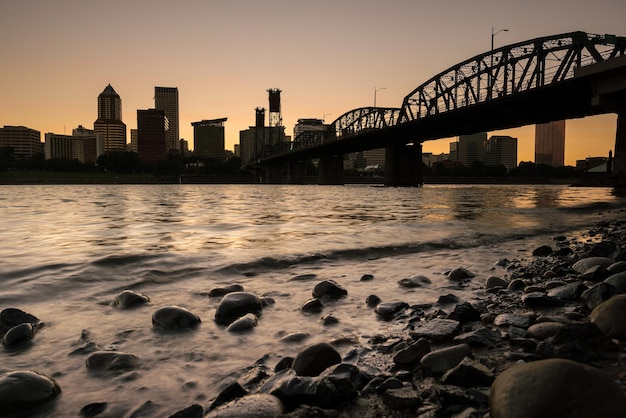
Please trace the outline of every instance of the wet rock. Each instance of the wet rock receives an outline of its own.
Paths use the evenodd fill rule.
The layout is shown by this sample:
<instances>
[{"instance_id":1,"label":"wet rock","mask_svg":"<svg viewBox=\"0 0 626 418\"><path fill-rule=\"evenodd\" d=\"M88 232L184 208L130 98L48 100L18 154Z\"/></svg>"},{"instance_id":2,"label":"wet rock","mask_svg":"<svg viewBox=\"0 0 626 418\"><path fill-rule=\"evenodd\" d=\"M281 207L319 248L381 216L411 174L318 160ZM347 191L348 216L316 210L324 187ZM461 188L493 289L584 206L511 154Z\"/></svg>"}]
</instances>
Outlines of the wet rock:
<instances>
[{"instance_id":1,"label":"wet rock","mask_svg":"<svg viewBox=\"0 0 626 418\"><path fill-rule=\"evenodd\" d=\"M300 309L302 312L309 313L318 313L323 309L323 305L320 299L316 298L314 298L307 301L302 305Z\"/></svg>"},{"instance_id":2,"label":"wet rock","mask_svg":"<svg viewBox=\"0 0 626 418\"><path fill-rule=\"evenodd\" d=\"M247 292L234 292L226 294L217 307L215 314L215 322L222 325L229 325L234 321L244 315L250 313L260 317L262 310L262 305L260 299L254 294Z\"/></svg>"},{"instance_id":3,"label":"wet rock","mask_svg":"<svg viewBox=\"0 0 626 418\"><path fill-rule=\"evenodd\" d=\"M136 291L130 290L125 290L118 294L112 305L120 309L127 309L137 307L145 304L149 302L150 298L144 294Z\"/></svg>"},{"instance_id":4,"label":"wet rock","mask_svg":"<svg viewBox=\"0 0 626 418\"><path fill-rule=\"evenodd\" d=\"M106 371L127 370L132 369L139 365L139 358L132 354L114 351L98 351L89 355L86 361L86 367L91 370L100 371Z\"/></svg>"},{"instance_id":5,"label":"wet rock","mask_svg":"<svg viewBox=\"0 0 626 418\"><path fill-rule=\"evenodd\" d=\"M45 375L32 371L11 371L0 375L0 415L18 414L21 416L30 416L29 410L47 403L53 400L61 393L61 389L55 380Z\"/></svg>"},{"instance_id":6,"label":"wet rock","mask_svg":"<svg viewBox=\"0 0 626 418\"><path fill-rule=\"evenodd\" d=\"M508 284L507 289L509 291L513 292L522 290L526 287L526 283L521 279L514 279Z\"/></svg>"},{"instance_id":7,"label":"wet rock","mask_svg":"<svg viewBox=\"0 0 626 418\"><path fill-rule=\"evenodd\" d=\"M386 318L390 318L402 311L408 308L410 306L405 302L396 301L383 303L378 304L375 309L375 312L382 317Z\"/></svg>"},{"instance_id":8,"label":"wet rock","mask_svg":"<svg viewBox=\"0 0 626 418\"><path fill-rule=\"evenodd\" d=\"M612 275L617 273L626 272L626 261L617 261L606 268L607 272Z\"/></svg>"},{"instance_id":9,"label":"wet rock","mask_svg":"<svg viewBox=\"0 0 626 418\"><path fill-rule=\"evenodd\" d=\"M347 290L341 286L333 280L326 280L317 284L314 288L312 293L313 297L317 298L321 298L325 296L332 299L336 299L344 297L348 294Z\"/></svg>"},{"instance_id":10,"label":"wet rock","mask_svg":"<svg viewBox=\"0 0 626 418\"><path fill-rule=\"evenodd\" d=\"M224 388L212 402L207 406L206 411L210 411L222 405L244 396L248 395L248 391L247 391L237 382L233 382Z\"/></svg>"},{"instance_id":11,"label":"wet rock","mask_svg":"<svg viewBox=\"0 0 626 418\"><path fill-rule=\"evenodd\" d=\"M618 247L614 242L610 241L603 241L593 245L590 252L590 255L598 257L605 257L610 258L614 254Z\"/></svg>"},{"instance_id":12,"label":"wet rock","mask_svg":"<svg viewBox=\"0 0 626 418\"><path fill-rule=\"evenodd\" d=\"M457 343L465 343L471 346L477 346L494 347L502 341L501 333L492 329L483 327L476 330L461 334L454 337L453 341Z\"/></svg>"},{"instance_id":13,"label":"wet rock","mask_svg":"<svg viewBox=\"0 0 626 418\"><path fill-rule=\"evenodd\" d=\"M559 417L568 418L581 418L585 417L604 418L622 416L626 407L626 397L610 376L599 370L586 365L563 359L547 359L513 366L501 373L492 384L489 399L491 418Z\"/></svg>"},{"instance_id":14,"label":"wet rock","mask_svg":"<svg viewBox=\"0 0 626 418\"><path fill-rule=\"evenodd\" d=\"M324 370L333 365L341 362L341 356L330 344L324 343L318 343L307 348L298 354L294 360L292 368L298 376L317 376Z\"/></svg>"},{"instance_id":15,"label":"wet rock","mask_svg":"<svg viewBox=\"0 0 626 418\"><path fill-rule=\"evenodd\" d=\"M302 342L307 339L310 338L311 334L307 332L294 332L296 333L291 333L283 336L280 340L281 342L286 343L298 343Z\"/></svg>"},{"instance_id":16,"label":"wet rock","mask_svg":"<svg viewBox=\"0 0 626 418\"><path fill-rule=\"evenodd\" d=\"M364 274L360 279L360 281L370 281L374 279L374 276L370 274Z\"/></svg>"},{"instance_id":17,"label":"wet rock","mask_svg":"<svg viewBox=\"0 0 626 418\"><path fill-rule=\"evenodd\" d=\"M545 339L538 344L535 352L545 358L556 357L569 359L586 363L614 357L619 349L617 345L594 324L590 322L582 322L578 323L564 324L556 334Z\"/></svg>"},{"instance_id":18,"label":"wet rock","mask_svg":"<svg viewBox=\"0 0 626 418\"><path fill-rule=\"evenodd\" d=\"M507 287L509 283L505 280L499 277L493 275L488 277L485 281L484 286L486 289L490 289L498 287L505 288Z\"/></svg>"},{"instance_id":19,"label":"wet rock","mask_svg":"<svg viewBox=\"0 0 626 418\"><path fill-rule=\"evenodd\" d=\"M472 278L476 276L471 272L464 268L460 267L452 270L448 275L448 279L452 281L460 281Z\"/></svg>"},{"instance_id":20,"label":"wet rock","mask_svg":"<svg viewBox=\"0 0 626 418\"><path fill-rule=\"evenodd\" d=\"M604 267L600 265L597 265L590 268L583 273L580 277L585 280L596 281L601 281L605 279L610 275Z\"/></svg>"},{"instance_id":21,"label":"wet rock","mask_svg":"<svg viewBox=\"0 0 626 418\"><path fill-rule=\"evenodd\" d=\"M454 310L446 318L458 321L462 323L472 322L476 321L480 321L481 316L480 312L469 303L465 302L455 306Z\"/></svg>"},{"instance_id":22,"label":"wet rock","mask_svg":"<svg viewBox=\"0 0 626 418\"><path fill-rule=\"evenodd\" d=\"M317 275L315 274L301 274L303 275L298 275L290 278L288 281L307 281L312 280L317 278Z\"/></svg>"},{"instance_id":23,"label":"wet rock","mask_svg":"<svg viewBox=\"0 0 626 418\"><path fill-rule=\"evenodd\" d=\"M238 284L232 284L227 286L214 288L209 291L208 296L211 297L221 297L226 295L227 294L237 292L243 292L244 290L243 286L242 286Z\"/></svg>"},{"instance_id":24,"label":"wet rock","mask_svg":"<svg viewBox=\"0 0 626 418\"><path fill-rule=\"evenodd\" d=\"M553 253L553 249L549 246L547 245L543 245L533 250L532 256L545 257L550 255Z\"/></svg>"},{"instance_id":25,"label":"wet rock","mask_svg":"<svg viewBox=\"0 0 626 418\"><path fill-rule=\"evenodd\" d=\"M414 389L406 387L400 387L402 388L390 389L384 392L382 399L385 406L392 410L398 410L411 408L415 408L421 404L419 393Z\"/></svg>"},{"instance_id":26,"label":"wet rock","mask_svg":"<svg viewBox=\"0 0 626 418\"><path fill-rule=\"evenodd\" d=\"M531 322L532 316L528 314L504 313L496 316L493 322L497 327L506 326L513 326L521 328L528 328Z\"/></svg>"},{"instance_id":27,"label":"wet rock","mask_svg":"<svg viewBox=\"0 0 626 418\"><path fill-rule=\"evenodd\" d=\"M457 333L460 328L460 322L455 320L438 318L436 318L415 329L415 331L411 332L411 336L413 339L426 338L437 341L450 340Z\"/></svg>"},{"instance_id":28,"label":"wet rock","mask_svg":"<svg viewBox=\"0 0 626 418\"><path fill-rule=\"evenodd\" d=\"M588 308L592 310L605 301L618 294L618 293L614 286L603 282L594 285L583 292L581 296L582 300Z\"/></svg>"},{"instance_id":29,"label":"wet rock","mask_svg":"<svg viewBox=\"0 0 626 418\"><path fill-rule=\"evenodd\" d=\"M328 326L337 324L340 322L339 321L336 317L331 314L326 314L321 318L321 322L324 326Z\"/></svg>"},{"instance_id":30,"label":"wet rock","mask_svg":"<svg viewBox=\"0 0 626 418\"><path fill-rule=\"evenodd\" d=\"M420 361L420 366L424 369L433 374L442 374L458 365L465 357L471 356L471 352L470 347L466 344L462 344L439 349L426 354Z\"/></svg>"},{"instance_id":31,"label":"wet rock","mask_svg":"<svg viewBox=\"0 0 626 418\"><path fill-rule=\"evenodd\" d=\"M626 318L626 295L617 295L603 302L594 309L590 315L590 321L596 325L603 333L612 338L616 338L620 340L626 340L626 321L623 320Z\"/></svg>"},{"instance_id":32,"label":"wet rock","mask_svg":"<svg viewBox=\"0 0 626 418\"><path fill-rule=\"evenodd\" d=\"M430 279L422 275L415 275L410 277L399 280L398 284L402 287L407 288L419 288L432 283Z\"/></svg>"},{"instance_id":33,"label":"wet rock","mask_svg":"<svg viewBox=\"0 0 626 418\"><path fill-rule=\"evenodd\" d=\"M227 332L242 332L247 331L253 328L257 325L258 319L256 315L249 313L239 318L230 324L227 328Z\"/></svg>"},{"instance_id":34,"label":"wet rock","mask_svg":"<svg viewBox=\"0 0 626 418\"><path fill-rule=\"evenodd\" d=\"M33 326L29 323L23 323L13 327L7 331L4 335L2 339L2 344L6 347L14 347L26 344L32 341L34 334Z\"/></svg>"},{"instance_id":35,"label":"wet rock","mask_svg":"<svg viewBox=\"0 0 626 418\"><path fill-rule=\"evenodd\" d=\"M449 294L445 295L440 295L437 301L437 304L449 304L456 303L460 300L459 299L456 295L452 294Z\"/></svg>"},{"instance_id":36,"label":"wet rock","mask_svg":"<svg viewBox=\"0 0 626 418\"><path fill-rule=\"evenodd\" d=\"M95 403L91 403L83 407L80 411L80 415L84 417L93 417L98 415L105 411L108 405L108 402L97 402Z\"/></svg>"},{"instance_id":37,"label":"wet rock","mask_svg":"<svg viewBox=\"0 0 626 418\"><path fill-rule=\"evenodd\" d=\"M539 340L543 340L547 338L555 335L563 328L564 324L557 322L544 322L531 325L528 329L528 336Z\"/></svg>"},{"instance_id":38,"label":"wet rock","mask_svg":"<svg viewBox=\"0 0 626 418\"><path fill-rule=\"evenodd\" d=\"M527 306L531 308L540 308L555 307L562 306L563 302L555 298L549 296L541 292L531 292L533 293L524 294L520 300Z\"/></svg>"},{"instance_id":39,"label":"wet rock","mask_svg":"<svg viewBox=\"0 0 626 418\"><path fill-rule=\"evenodd\" d=\"M463 387L468 388L479 386L490 386L494 379L493 373L485 366L481 363L466 357L458 365L448 371L442 376L441 381L443 384Z\"/></svg>"},{"instance_id":40,"label":"wet rock","mask_svg":"<svg viewBox=\"0 0 626 418\"><path fill-rule=\"evenodd\" d=\"M366 299L366 303L368 307L375 307L381 302L381 298L375 295L369 295Z\"/></svg>"},{"instance_id":41,"label":"wet rock","mask_svg":"<svg viewBox=\"0 0 626 418\"><path fill-rule=\"evenodd\" d=\"M394 355L393 360L396 365L403 366L411 365L416 363L420 361L422 357L431 351L430 344L427 339L422 338L404 348L398 351Z\"/></svg>"},{"instance_id":42,"label":"wet rock","mask_svg":"<svg viewBox=\"0 0 626 418\"><path fill-rule=\"evenodd\" d=\"M589 269L593 267L598 266L605 269L611 265L615 262L614 260L606 257L587 257L589 258L584 258L578 261L572 265L572 269L581 274L585 274Z\"/></svg>"},{"instance_id":43,"label":"wet rock","mask_svg":"<svg viewBox=\"0 0 626 418\"><path fill-rule=\"evenodd\" d=\"M272 395L263 393L249 395L224 404L208 412L204 417L207 418L237 418L244 417L267 418L274 418L284 412L284 407L281 401L276 397Z\"/></svg>"},{"instance_id":44,"label":"wet rock","mask_svg":"<svg viewBox=\"0 0 626 418\"><path fill-rule=\"evenodd\" d=\"M199 316L185 308L177 306L169 306L158 309L152 316L152 321L153 327L165 329L182 329L196 327L201 321Z\"/></svg>"},{"instance_id":45,"label":"wet rock","mask_svg":"<svg viewBox=\"0 0 626 418\"><path fill-rule=\"evenodd\" d=\"M626 293L626 272L620 272L622 273L617 273L610 276L604 280L604 282L613 286L617 291L617 293L622 294Z\"/></svg>"},{"instance_id":46,"label":"wet rock","mask_svg":"<svg viewBox=\"0 0 626 418\"><path fill-rule=\"evenodd\" d=\"M7 331L17 325L24 323L30 323L35 330L39 329L45 325L41 320L34 316L19 309L15 308L6 308L0 312L0 335L4 335Z\"/></svg>"},{"instance_id":47,"label":"wet rock","mask_svg":"<svg viewBox=\"0 0 626 418\"><path fill-rule=\"evenodd\" d=\"M550 297L565 300L575 300L579 299L582 294L586 289L582 282L578 281L555 287L550 289L547 294Z\"/></svg>"},{"instance_id":48,"label":"wet rock","mask_svg":"<svg viewBox=\"0 0 626 418\"><path fill-rule=\"evenodd\" d=\"M182 410L181 410L170 416L167 418L202 418L204 414L204 409L200 404L194 404Z\"/></svg>"},{"instance_id":49,"label":"wet rock","mask_svg":"<svg viewBox=\"0 0 626 418\"><path fill-rule=\"evenodd\" d=\"M275 365L274 372L276 373L282 370L290 369L292 366L294 358L290 357L284 357Z\"/></svg>"}]
</instances>

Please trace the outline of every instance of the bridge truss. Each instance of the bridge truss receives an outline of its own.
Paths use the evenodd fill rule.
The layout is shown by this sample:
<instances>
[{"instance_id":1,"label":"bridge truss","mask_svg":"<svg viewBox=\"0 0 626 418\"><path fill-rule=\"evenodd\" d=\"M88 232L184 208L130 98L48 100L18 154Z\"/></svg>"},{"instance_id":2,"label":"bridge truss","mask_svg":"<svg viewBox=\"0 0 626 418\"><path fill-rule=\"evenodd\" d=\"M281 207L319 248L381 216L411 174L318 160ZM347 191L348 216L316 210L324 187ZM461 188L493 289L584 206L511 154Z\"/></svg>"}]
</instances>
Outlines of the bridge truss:
<instances>
[{"instance_id":1,"label":"bridge truss","mask_svg":"<svg viewBox=\"0 0 626 418\"><path fill-rule=\"evenodd\" d=\"M583 32L570 33L539 38L502 47L476 56L458 64L436 75L415 89L404 98L398 123L403 123L487 101L493 100L556 83L575 77L577 69L619 56L625 56L626 38L609 35L596 35Z\"/></svg>"}]
</instances>

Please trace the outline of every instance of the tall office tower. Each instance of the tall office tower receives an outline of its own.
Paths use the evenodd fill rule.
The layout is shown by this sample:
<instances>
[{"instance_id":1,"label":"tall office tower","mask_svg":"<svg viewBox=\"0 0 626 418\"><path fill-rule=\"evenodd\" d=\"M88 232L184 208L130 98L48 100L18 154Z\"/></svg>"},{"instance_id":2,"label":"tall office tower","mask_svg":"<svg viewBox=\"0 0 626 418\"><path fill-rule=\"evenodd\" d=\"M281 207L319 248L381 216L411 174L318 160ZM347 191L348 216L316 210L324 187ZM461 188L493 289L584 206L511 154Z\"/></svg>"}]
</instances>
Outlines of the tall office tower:
<instances>
[{"instance_id":1,"label":"tall office tower","mask_svg":"<svg viewBox=\"0 0 626 418\"><path fill-rule=\"evenodd\" d=\"M155 109L164 111L169 123L169 129L166 134L167 152L180 153L179 130L179 108L178 91L177 87L155 87L154 99L155 101Z\"/></svg>"},{"instance_id":2,"label":"tall office tower","mask_svg":"<svg viewBox=\"0 0 626 418\"><path fill-rule=\"evenodd\" d=\"M549 164L553 166L564 166L565 136L565 120L549 122L544 124L537 124L535 128L535 163Z\"/></svg>"},{"instance_id":3,"label":"tall office tower","mask_svg":"<svg viewBox=\"0 0 626 418\"><path fill-rule=\"evenodd\" d=\"M472 163L476 161L484 162L485 153L485 145L487 138L487 132L480 133L469 135L460 135L457 145L457 158L465 167L471 167Z\"/></svg>"},{"instance_id":4,"label":"tall office tower","mask_svg":"<svg viewBox=\"0 0 626 418\"><path fill-rule=\"evenodd\" d=\"M504 165L508 171L517 166L517 151L518 139L508 136L491 136L487 142L485 153L485 165Z\"/></svg>"},{"instance_id":5,"label":"tall office tower","mask_svg":"<svg viewBox=\"0 0 626 418\"><path fill-rule=\"evenodd\" d=\"M10 149L16 159L28 159L42 155L44 151L40 131L39 131L22 126L5 126L0 129L0 148L5 148Z\"/></svg>"},{"instance_id":6,"label":"tall office tower","mask_svg":"<svg viewBox=\"0 0 626 418\"><path fill-rule=\"evenodd\" d=\"M194 131L194 154L202 157L216 159L225 159L225 132L224 123L228 118L219 118L221 119L205 120L190 123L192 124Z\"/></svg>"},{"instance_id":7,"label":"tall office tower","mask_svg":"<svg viewBox=\"0 0 626 418\"><path fill-rule=\"evenodd\" d=\"M98 97L98 117L94 124L94 131L96 135L102 135L104 138L104 148L105 152L125 152L127 135L126 130L126 126L122 121L122 110L121 99L110 84L109 84Z\"/></svg>"},{"instance_id":8,"label":"tall office tower","mask_svg":"<svg viewBox=\"0 0 626 418\"><path fill-rule=\"evenodd\" d=\"M137 110L137 137L138 157L140 161L152 163L167 159L166 136L168 128L168 120L163 110L151 109L145 110Z\"/></svg>"}]
</instances>

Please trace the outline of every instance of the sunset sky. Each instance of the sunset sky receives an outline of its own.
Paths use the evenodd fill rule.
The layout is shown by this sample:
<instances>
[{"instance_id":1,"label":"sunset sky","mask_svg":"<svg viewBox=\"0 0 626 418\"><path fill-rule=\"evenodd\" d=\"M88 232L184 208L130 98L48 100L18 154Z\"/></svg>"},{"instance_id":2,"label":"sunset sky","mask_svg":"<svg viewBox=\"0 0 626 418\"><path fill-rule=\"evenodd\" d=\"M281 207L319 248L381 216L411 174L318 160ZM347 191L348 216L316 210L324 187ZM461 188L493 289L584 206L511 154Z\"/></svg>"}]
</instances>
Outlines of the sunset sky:
<instances>
[{"instance_id":1,"label":"sunset sky","mask_svg":"<svg viewBox=\"0 0 626 418\"><path fill-rule=\"evenodd\" d=\"M0 4L0 125L23 125L47 133L69 134L79 124L91 129L97 116L97 97L109 82L122 98L123 120L129 129L136 128L136 110L154 107L154 86L179 87L180 134L193 147L193 121L226 117L226 147L231 150L239 140L239 131L254 125L255 107L268 107L267 89L280 88L283 123L289 136L298 118L324 118L329 123L351 109L373 105L375 88L380 88L376 100L378 106L400 107L404 96L431 77L457 63L491 49L491 30L508 29L495 35L495 47L543 36L575 31L626 36L626 2L622 0L517 1L501 0L357 0L182 0L177 2L158 0L110 0L106 2L87 0L3 0ZM565 164L574 165L576 160L591 156L604 156L614 147L616 115L607 115L567 121ZM518 161L534 161L534 126L497 132L519 138ZM424 152L448 152L450 139L424 143Z\"/></svg>"}]
</instances>

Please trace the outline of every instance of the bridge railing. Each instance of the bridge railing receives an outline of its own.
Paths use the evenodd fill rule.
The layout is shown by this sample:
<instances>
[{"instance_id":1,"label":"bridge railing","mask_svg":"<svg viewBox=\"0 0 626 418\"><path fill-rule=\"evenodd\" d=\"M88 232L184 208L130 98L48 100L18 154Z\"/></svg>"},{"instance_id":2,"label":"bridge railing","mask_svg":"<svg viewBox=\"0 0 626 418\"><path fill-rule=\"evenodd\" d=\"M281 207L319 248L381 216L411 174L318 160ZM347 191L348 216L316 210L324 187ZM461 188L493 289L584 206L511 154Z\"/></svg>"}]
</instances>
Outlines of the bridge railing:
<instances>
[{"instance_id":1,"label":"bridge railing","mask_svg":"<svg viewBox=\"0 0 626 418\"><path fill-rule=\"evenodd\" d=\"M582 32L575 32L567 34L539 38L501 47L493 51L476 56L454 66L433 77L407 95L403 102L400 118L400 124L421 118L526 91L572 78L576 69L618 56L625 56L626 38L609 35L595 35Z\"/></svg>"}]
</instances>

